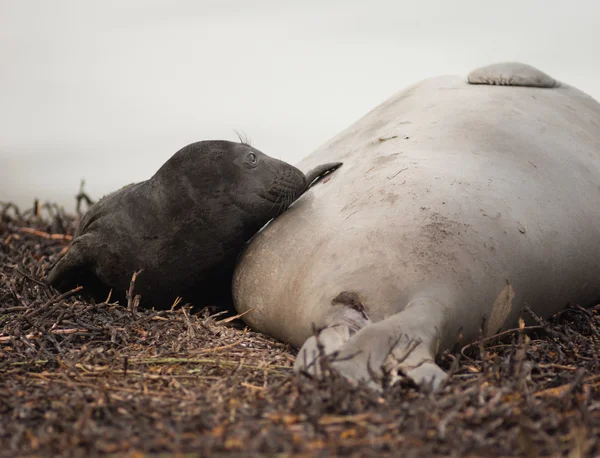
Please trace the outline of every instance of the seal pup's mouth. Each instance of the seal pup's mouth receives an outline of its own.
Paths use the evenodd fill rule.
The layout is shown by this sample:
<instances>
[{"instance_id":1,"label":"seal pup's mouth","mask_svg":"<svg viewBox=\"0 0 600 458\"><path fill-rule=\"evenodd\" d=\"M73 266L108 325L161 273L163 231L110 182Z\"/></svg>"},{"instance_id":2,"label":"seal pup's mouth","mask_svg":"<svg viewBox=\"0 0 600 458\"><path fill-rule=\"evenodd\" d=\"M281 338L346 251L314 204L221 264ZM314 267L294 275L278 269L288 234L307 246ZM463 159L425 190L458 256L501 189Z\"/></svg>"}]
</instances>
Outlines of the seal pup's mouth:
<instances>
[{"instance_id":1,"label":"seal pup's mouth","mask_svg":"<svg viewBox=\"0 0 600 458\"><path fill-rule=\"evenodd\" d=\"M340 162L334 162L320 165L311 170L306 175L294 167L286 167L282 169L274 164L269 164L269 169L274 176L273 184L270 188L258 194L263 198L267 200L273 204L273 209L278 205L276 216L282 213L303 194L312 186L317 183L320 179L338 169L343 164Z\"/></svg>"},{"instance_id":2,"label":"seal pup's mouth","mask_svg":"<svg viewBox=\"0 0 600 458\"><path fill-rule=\"evenodd\" d=\"M278 206L276 214L279 215L289 207L303 192L306 187L306 179L303 173L298 169L292 166L282 167L272 163L267 165L269 170L273 175L273 180L271 186L262 193L260 196L273 203L274 206Z\"/></svg>"},{"instance_id":3,"label":"seal pup's mouth","mask_svg":"<svg viewBox=\"0 0 600 458\"><path fill-rule=\"evenodd\" d=\"M261 194L261 198L262 197L273 204L272 210L277 207L275 214L277 216L284 212L302 193L302 190L297 189L290 187L279 187L276 189L272 188L264 193Z\"/></svg>"}]
</instances>

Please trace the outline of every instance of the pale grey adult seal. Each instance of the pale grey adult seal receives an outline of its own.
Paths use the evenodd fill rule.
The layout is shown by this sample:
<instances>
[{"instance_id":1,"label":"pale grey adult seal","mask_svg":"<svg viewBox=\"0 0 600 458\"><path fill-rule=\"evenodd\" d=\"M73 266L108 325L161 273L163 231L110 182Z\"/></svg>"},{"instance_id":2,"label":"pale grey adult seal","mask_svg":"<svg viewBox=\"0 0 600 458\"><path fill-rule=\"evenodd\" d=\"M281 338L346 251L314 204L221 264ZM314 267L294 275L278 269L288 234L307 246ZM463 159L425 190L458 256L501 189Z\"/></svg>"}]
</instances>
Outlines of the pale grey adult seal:
<instances>
[{"instance_id":1,"label":"pale grey adult seal","mask_svg":"<svg viewBox=\"0 0 600 458\"><path fill-rule=\"evenodd\" d=\"M454 345L462 334L463 344L476 338L484 321L486 335L514 326L527 303L535 313L547 317L573 301L587 306L600 298L600 104L579 90L559 82L529 65L505 63L477 69L469 77L441 76L423 81L396 94L299 163L302 169L323 161L344 161L346 165L327 182L312 189L255 238L240 261L234 275L234 298L238 312L254 309L243 318L251 327L301 348L295 364L299 371L310 366L318 353L313 328L318 329L325 354L337 354L333 366L349 379L364 380L376 386L384 372L421 383L431 381L437 387L446 375L435 363L436 354Z\"/></svg>"},{"instance_id":2,"label":"pale grey adult seal","mask_svg":"<svg viewBox=\"0 0 600 458\"><path fill-rule=\"evenodd\" d=\"M82 219L69 251L56 265L48 276L49 283L63 290L82 283L92 295L100 296L112 288L117 298L123 298L135 271L142 270L135 284L135 294L142 294L142 304L168 309L178 296L198 306L210 304L221 305L230 301L232 272L238 255L246 242L270 220L285 210L318 177L338 167L340 163L319 165L306 175L294 166L266 155L247 144L224 141L201 141L184 147L172 156L149 180L127 186L105 197L91 207Z\"/></svg>"}]
</instances>

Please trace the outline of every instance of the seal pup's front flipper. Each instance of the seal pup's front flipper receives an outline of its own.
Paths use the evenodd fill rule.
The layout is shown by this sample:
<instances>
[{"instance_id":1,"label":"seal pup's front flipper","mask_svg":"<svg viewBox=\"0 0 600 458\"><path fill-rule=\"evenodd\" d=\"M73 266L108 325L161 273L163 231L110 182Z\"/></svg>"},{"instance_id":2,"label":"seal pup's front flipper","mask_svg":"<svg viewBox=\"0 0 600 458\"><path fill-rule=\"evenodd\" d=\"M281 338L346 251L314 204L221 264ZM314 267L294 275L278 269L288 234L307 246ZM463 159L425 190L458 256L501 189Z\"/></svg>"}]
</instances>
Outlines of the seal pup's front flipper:
<instances>
[{"instance_id":1,"label":"seal pup's front flipper","mask_svg":"<svg viewBox=\"0 0 600 458\"><path fill-rule=\"evenodd\" d=\"M60 291L66 291L77 286L84 286L84 290L89 289L92 284L96 287L97 282L92 279L93 275L91 269L93 261L86 249L87 245L81 242L88 236L84 235L75 240L65 255L57 262L49 273L46 280L48 284Z\"/></svg>"}]
</instances>

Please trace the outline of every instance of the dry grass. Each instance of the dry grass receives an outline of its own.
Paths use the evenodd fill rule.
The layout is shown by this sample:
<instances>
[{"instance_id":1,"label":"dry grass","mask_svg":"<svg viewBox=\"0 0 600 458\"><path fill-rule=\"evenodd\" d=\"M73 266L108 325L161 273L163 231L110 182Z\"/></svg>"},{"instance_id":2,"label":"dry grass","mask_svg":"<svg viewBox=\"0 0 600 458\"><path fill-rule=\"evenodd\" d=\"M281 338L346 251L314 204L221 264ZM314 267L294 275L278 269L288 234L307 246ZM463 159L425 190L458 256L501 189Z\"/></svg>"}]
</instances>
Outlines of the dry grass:
<instances>
[{"instance_id":1,"label":"dry grass","mask_svg":"<svg viewBox=\"0 0 600 458\"><path fill-rule=\"evenodd\" d=\"M0 452L3 456L64 455L74 456L160 454L181 454L257 456L270 454L384 456L599 456L600 427L600 317L597 310L572 306L548 322L539 321L535 326L514 330L441 356L439 363L454 374L441 392L430 394L408 386L392 386L379 393L351 384L333 372L322 381L291 372L295 351L285 345L244 328L238 320L226 320L213 309L196 312L180 305L170 312L137 311L116 304L87 302L76 292L60 295L42 282L49 265L68 244L76 219L51 206L18 214L17 209L0 204Z\"/></svg>"}]
</instances>

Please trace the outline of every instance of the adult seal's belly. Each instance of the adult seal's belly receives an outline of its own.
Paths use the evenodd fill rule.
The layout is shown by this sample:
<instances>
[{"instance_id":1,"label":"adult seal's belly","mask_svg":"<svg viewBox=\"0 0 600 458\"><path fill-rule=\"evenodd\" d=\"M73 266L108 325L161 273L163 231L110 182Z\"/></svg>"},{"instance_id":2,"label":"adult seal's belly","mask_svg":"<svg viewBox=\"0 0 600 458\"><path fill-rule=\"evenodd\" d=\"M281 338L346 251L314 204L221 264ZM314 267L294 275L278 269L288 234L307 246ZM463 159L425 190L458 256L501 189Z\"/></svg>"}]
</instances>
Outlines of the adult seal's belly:
<instances>
[{"instance_id":1,"label":"adult seal's belly","mask_svg":"<svg viewBox=\"0 0 600 458\"><path fill-rule=\"evenodd\" d=\"M437 386L446 374L433 362L437 353L454 345L462 334L463 343L476 337L484 320L487 335L514 325L527 303L539 315L548 316L574 301L587 306L600 297L600 105L585 93L556 81L533 67L507 62L475 70L468 76L443 76L425 80L396 94L302 161L298 167L307 169L321 162L342 161L346 164L326 183L314 187L255 239L238 264L234 277L234 298L238 312L252 311L243 317L251 327L301 348L295 367L302 370L313 364L318 348L313 329L318 329L325 353L338 352L336 366L345 376L374 383L385 366L420 383L432 380Z\"/></svg>"}]
</instances>

